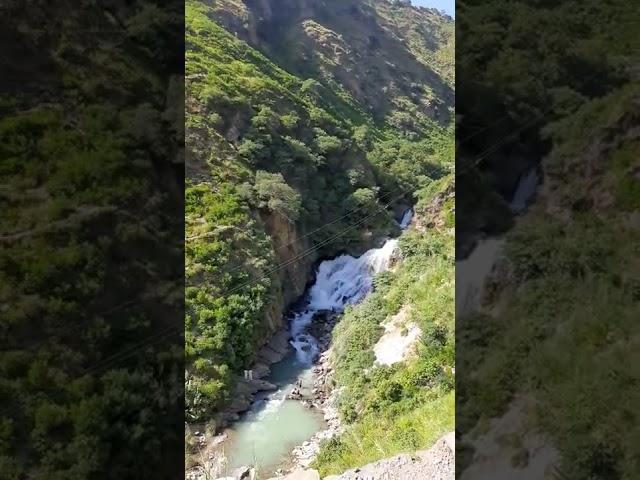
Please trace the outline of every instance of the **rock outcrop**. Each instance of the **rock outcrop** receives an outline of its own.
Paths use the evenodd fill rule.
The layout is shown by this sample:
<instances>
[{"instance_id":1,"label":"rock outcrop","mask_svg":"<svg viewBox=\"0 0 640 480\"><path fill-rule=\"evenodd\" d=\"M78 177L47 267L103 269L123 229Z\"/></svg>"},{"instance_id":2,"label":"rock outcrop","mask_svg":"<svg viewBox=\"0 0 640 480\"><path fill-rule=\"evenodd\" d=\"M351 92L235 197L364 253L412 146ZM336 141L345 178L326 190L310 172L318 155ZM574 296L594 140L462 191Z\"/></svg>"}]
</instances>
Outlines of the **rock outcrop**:
<instances>
[{"instance_id":1,"label":"rock outcrop","mask_svg":"<svg viewBox=\"0 0 640 480\"><path fill-rule=\"evenodd\" d=\"M268 480L320 480L319 474L316 470L312 469L305 470L303 469L297 469L283 477L274 477Z\"/></svg>"},{"instance_id":2,"label":"rock outcrop","mask_svg":"<svg viewBox=\"0 0 640 480\"><path fill-rule=\"evenodd\" d=\"M438 440L430 449L416 452L414 455L402 454L372 463L359 468L349 470L339 475L328 476L323 480L416 480L420 479L439 480L453 480L455 476L455 439L454 432L450 432Z\"/></svg>"},{"instance_id":3,"label":"rock outcrop","mask_svg":"<svg viewBox=\"0 0 640 480\"><path fill-rule=\"evenodd\" d=\"M312 266L317 259L317 251L309 251L310 245L307 237L302 237L295 225L282 216L274 212L261 212L260 215L272 243L276 259L276 264L284 266L276 272L280 282L280 295L271 303L266 315L266 321L270 332L276 332L284 326L283 314L286 307L303 293L306 285L311 280Z\"/></svg>"},{"instance_id":4,"label":"rock outcrop","mask_svg":"<svg viewBox=\"0 0 640 480\"><path fill-rule=\"evenodd\" d=\"M323 81L340 83L355 99L368 106L373 115L381 119L387 117L411 130L415 118L422 115L443 123L449 122L454 101L453 82L454 73L453 59L454 37L453 20L435 10L390 3L335 0L320 2L309 0L262 0L246 6L230 0L223 0L216 7L216 15L227 29L271 57L277 58L290 69Z\"/></svg>"}]
</instances>

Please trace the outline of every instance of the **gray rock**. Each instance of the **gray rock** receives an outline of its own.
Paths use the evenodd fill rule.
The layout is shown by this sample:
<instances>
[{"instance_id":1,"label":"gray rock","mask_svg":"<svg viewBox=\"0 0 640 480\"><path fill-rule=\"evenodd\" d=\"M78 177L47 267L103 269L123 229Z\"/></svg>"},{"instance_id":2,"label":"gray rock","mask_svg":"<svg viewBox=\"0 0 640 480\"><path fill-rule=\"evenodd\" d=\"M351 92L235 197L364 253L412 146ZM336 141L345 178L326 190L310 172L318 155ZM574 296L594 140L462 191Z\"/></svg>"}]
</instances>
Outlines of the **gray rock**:
<instances>
[{"instance_id":1,"label":"gray rock","mask_svg":"<svg viewBox=\"0 0 640 480\"><path fill-rule=\"evenodd\" d=\"M320 480L319 474L316 470L310 469L308 470L298 469L283 477L277 477L279 478L274 477L268 480Z\"/></svg>"},{"instance_id":2,"label":"gray rock","mask_svg":"<svg viewBox=\"0 0 640 480\"><path fill-rule=\"evenodd\" d=\"M236 480L250 480L252 473L252 468L248 466L243 466L236 468L232 473L232 477Z\"/></svg>"}]
</instances>

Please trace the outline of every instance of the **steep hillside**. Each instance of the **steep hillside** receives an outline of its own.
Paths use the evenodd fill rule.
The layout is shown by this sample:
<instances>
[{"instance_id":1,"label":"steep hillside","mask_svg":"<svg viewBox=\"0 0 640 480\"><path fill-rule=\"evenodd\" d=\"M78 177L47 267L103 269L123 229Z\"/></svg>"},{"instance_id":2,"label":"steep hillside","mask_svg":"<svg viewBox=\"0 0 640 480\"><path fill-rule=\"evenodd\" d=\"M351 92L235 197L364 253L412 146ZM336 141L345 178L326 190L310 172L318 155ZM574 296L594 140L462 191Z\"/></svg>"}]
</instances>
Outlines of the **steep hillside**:
<instances>
[{"instance_id":1,"label":"steep hillside","mask_svg":"<svg viewBox=\"0 0 640 480\"><path fill-rule=\"evenodd\" d=\"M39 1L3 3L0 29L3 41L0 87L0 374L0 477L42 479L177 478L181 465L182 364L183 256L182 252L183 164L182 61L183 17L181 4L167 2L161 11L154 2L78 2L72 10L66 2Z\"/></svg>"},{"instance_id":2,"label":"steep hillside","mask_svg":"<svg viewBox=\"0 0 640 480\"><path fill-rule=\"evenodd\" d=\"M553 466L567 478L586 478L594 472L617 472L633 478L639 473L636 465L628 460L638 454L637 443L632 440L637 425L626 417L636 392L632 386L638 381L637 342L638 263L640 239L638 217L640 195L638 133L638 86L629 86L582 107L576 114L549 127L555 147L543 162L546 183L539 201L507 236L504 257L491 278L482 313L460 320L460 370L466 369L465 381L460 384L459 430L468 433L469 446L479 447L474 441L492 418L512 414L525 402L524 424L510 434L512 441L504 452L514 458L514 468L526 468L536 451L530 440L533 434L542 434L553 447ZM470 468L481 469L484 463L480 456L474 461L469 453ZM470 378L484 379L480 384Z\"/></svg>"},{"instance_id":3,"label":"steep hillside","mask_svg":"<svg viewBox=\"0 0 640 480\"><path fill-rule=\"evenodd\" d=\"M424 187L417 192L418 199L412 226L400 239L400 250L395 268L376 277L375 290L365 301L347 311L334 330L331 352L333 371L332 380L340 392L337 402L345 431L323 444L315 464L321 475L333 474L402 452L411 452L431 446L442 435L453 428L454 420L455 321L454 316L454 253L453 176L449 175ZM405 344L403 357L389 360L381 354L379 347L391 328L397 329L398 335L391 347L400 348ZM413 341L402 342L413 330L418 332Z\"/></svg>"},{"instance_id":4,"label":"steep hillside","mask_svg":"<svg viewBox=\"0 0 640 480\"><path fill-rule=\"evenodd\" d=\"M394 95L383 98L401 99L414 82L420 92L428 79L443 96L436 99L445 106L432 111L419 99L406 104L405 113L417 122L407 126L394 121L392 112L368 112L367 103L382 96L369 90L362 98L349 82L353 75L341 76L350 69L348 58L333 58L334 70L303 72L289 66L308 48L319 54L320 46L278 36L300 33L303 18L321 25L321 18L304 12L323 11L336 21L343 16L339 4L299 1L271 9L269 2L187 2L186 107L187 180L186 197L186 276L187 412L189 420L210 420L234 398L233 389L239 374L253 363L257 350L284 325L282 315L287 304L302 294L316 260L344 251L358 253L374 245L381 237L399 232L392 217L413 201L413 192L431 178L439 177L451 167L453 144L446 113L453 103L446 80L429 69L427 52L433 52L435 66L447 72L447 55L435 47L428 49L428 41L439 43L446 33L430 34L398 21L397 35L410 30L412 40L387 40L412 60L413 69L394 81ZM389 18L407 18L418 10L379 4ZM366 31L372 17L376 24L387 22L370 6L363 6L372 16L352 20ZM385 41L375 59L400 53L387 50ZM355 36L349 51L360 48ZM344 24L345 34L356 29ZM359 69L369 62L359 59Z\"/></svg>"},{"instance_id":5,"label":"steep hillside","mask_svg":"<svg viewBox=\"0 0 640 480\"><path fill-rule=\"evenodd\" d=\"M638 47L636 32L632 25L637 17L636 9L627 2L616 0L607 3L592 1L543 2L491 0L487 2L472 2L459 12L457 20L458 35L466 40L458 47L456 68L461 81L457 90L458 104L457 140L460 144L457 154L457 185L471 194L459 197L458 254L465 257L479 234L503 232L512 225L507 204L514 193L521 175L534 166L548 153L551 146L548 138L541 134L545 125L574 111L584 103L600 97L628 81L628 54Z\"/></svg>"},{"instance_id":6,"label":"steep hillside","mask_svg":"<svg viewBox=\"0 0 640 480\"><path fill-rule=\"evenodd\" d=\"M222 0L214 3L215 12L227 29L277 61L277 63L301 78L314 78L330 86L340 95L347 94L354 98L365 112L372 114L376 120L385 121L407 136L415 136L424 132L434 121L445 126L452 120L453 105L454 49L454 22L434 11L378 0L284 0L249 1L245 4L234 0Z\"/></svg>"},{"instance_id":7,"label":"steep hillside","mask_svg":"<svg viewBox=\"0 0 640 480\"><path fill-rule=\"evenodd\" d=\"M640 167L637 66L639 40L628 2L610 1L605 12L600 2L565 2L553 7L553 17L547 9L496 1L492 7L512 12L504 29L476 31L479 45L486 40L509 65L523 65L520 56L546 54L547 64L531 62L526 74L517 70L520 83L512 84L516 97L494 98L488 102L503 101L512 117L520 110L517 127L524 124L526 110L534 114L529 131L520 131L513 139L512 154L528 150L530 155L538 154L543 178L536 202L505 236L503 251L489 279L478 311L457 319L458 371L457 396L458 472L463 480L485 475L540 478L544 472L556 478L637 478L640 473L638 466L638 426L633 406L637 400L638 366L638 294ZM516 69L500 72L483 53L477 52L468 59L479 68L477 88L487 87L489 77L516 75ZM502 36L515 43L516 38L564 39L569 47L551 55L552 42L540 40L515 53L495 40ZM486 180L510 160L507 147L482 169ZM466 25L477 29L491 12L480 8L470 10ZM508 167L506 176L492 183L495 190L513 181Z\"/></svg>"}]
</instances>

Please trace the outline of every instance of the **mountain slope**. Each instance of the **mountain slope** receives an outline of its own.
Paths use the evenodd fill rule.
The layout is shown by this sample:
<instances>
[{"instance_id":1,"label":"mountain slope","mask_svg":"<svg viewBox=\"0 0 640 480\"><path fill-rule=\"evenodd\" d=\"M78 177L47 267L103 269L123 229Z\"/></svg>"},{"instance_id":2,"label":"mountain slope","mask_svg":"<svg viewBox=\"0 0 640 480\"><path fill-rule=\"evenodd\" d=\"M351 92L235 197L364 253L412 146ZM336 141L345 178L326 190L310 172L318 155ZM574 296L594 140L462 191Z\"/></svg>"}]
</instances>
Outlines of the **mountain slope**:
<instances>
[{"instance_id":1,"label":"mountain slope","mask_svg":"<svg viewBox=\"0 0 640 480\"><path fill-rule=\"evenodd\" d=\"M339 392L337 404L346 431L323 444L314 466L324 475L333 474L402 452L410 452L429 447L443 434L454 427L455 320L454 315L454 217L452 208L454 199L453 175L449 175L419 190L412 226L400 237L398 259L393 269L375 277L375 290L361 303L347 310L334 329L331 349L332 367L332 381ZM407 336L409 330L417 329L420 333L403 360L389 365L380 364L375 348L392 318L399 323L400 335Z\"/></svg>"},{"instance_id":2,"label":"mountain slope","mask_svg":"<svg viewBox=\"0 0 640 480\"><path fill-rule=\"evenodd\" d=\"M306 0L266 1L251 1L246 4L231 0L223 0L214 3L215 13L229 30L276 61L280 65L302 78L313 78L353 97L364 111L371 114L376 120L385 121L396 127L406 135L423 133L433 121L446 126L452 119L454 66L453 62L454 40L453 21L431 10L390 3L382 0L370 1Z\"/></svg>"},{"instance_id":3,"label":"mountain slope","mask_svg":"<svg viewBox=\"0 0 640 480\"><path fill-rule=\"evenodd\" d=\"M3 3L0 29L3 41L0 88L0 399L0 478L58 479L176 478L181 470L182 366L183 256L182 247L183 179L182 43L184 35L182 5L166 1L161 9L156 2L78 2L74 3L39 1Z\"/></svg>"},{"instance_id":4,"label":"mountain slope","mask_svg":"<svg viewBox=\"0 0 640 480\"><path fill-rule=\"evenodd\" d=\"M463 22L472 38L462 66L476 80L464 94L494 91L499 84L508 95L486 95L485 103L478 101L461 126L467 134L483 123L491 127L473 141L473 149L505 136L506 125L520 127L529 119L529 129L519 131L478 169L489 187L504 192L517 177L513 171L537 163L544 177L535 202L504 237L504 250L491 275L478 310L458 319L459 371L457 389L457 435L461 478L472 478L504 465L504 477L525 477L545 470L557 478L638 478L638 424L632 412L637 398L638 367L638 287L640 182L638 136L640 94L637 79L639 37L634 26L638 11L627 2L569 1L551 5L496 1L469 9ZM485 118L476 124L474 120L492 110L516 120L497 127ZM468 197L466 216L483 205ZM496 57L508 68L497 69ZM545 61L522 61L544 57ZM498 23L495 12L503 12Z\"/></svg>"},{"instance_id":5,"label":"mountain slope","mask_svg":"<svg viewBox=\"0 0 640 480\"><path fill-rule=\"evenodd\" d=\"M278 34L300 34L299 16L277 16L288 8L293 12L331 12L334 20L341 16L340 4L299 1L268 10L269 2L187 2L186 106L187 182L186 194L187 412L190 420L213 420L234 398L234 385L243 368L249 368L260 346L284 325L282 315L286 305L302 293L316 260L345 250L356 254L371 246L381 237L398 231L392 216L413 201L412 193L430 179L440 177L451 166L453 145L447 113L453 99L442 100L442 106L431 110L419 100L407 102L403 112L422 111L408 127L393 121L393 114L370 112L364 106L374 95L368 89L361 98L339 71L350 69L341 58L327 74L315 70L313 78L289 67L286 57L296 59L306 47L296 41L286 50L280 37L268 34L277 26ZM414 70L397 81L397 99L423 79L433 79L434 88L442 90L444 99L451 86L414 56ZM409 57L422 48L417 41L395 41ZM388 12L404 19L419 10L384 5ZM365 31L369 22L363 17L357 22ZM268 21L258 29L260 17ZM362 6L375 14L372 6ZM431 37L424 32L425 42Z\"/></svg>"}]
</instances>

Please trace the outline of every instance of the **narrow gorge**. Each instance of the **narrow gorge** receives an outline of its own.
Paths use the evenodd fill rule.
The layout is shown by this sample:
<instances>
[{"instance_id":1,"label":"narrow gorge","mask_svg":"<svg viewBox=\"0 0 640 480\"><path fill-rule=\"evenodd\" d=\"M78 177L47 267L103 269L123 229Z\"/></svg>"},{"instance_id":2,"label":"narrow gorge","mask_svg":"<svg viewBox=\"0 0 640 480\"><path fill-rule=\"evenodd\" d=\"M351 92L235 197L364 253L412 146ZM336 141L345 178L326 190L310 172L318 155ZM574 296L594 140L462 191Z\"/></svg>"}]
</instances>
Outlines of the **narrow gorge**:
<instances>
[{"instance_id":1,"label":"narrow gorge","mask_svg":"<svg viewBox=\"0 0 640 480\"><path fill-rule=\"evenodd\" d=\"M299 467L317 470L324 476L395 454L429 447L452 427L453 417L453 128L453 20L437 11L384 0L292 0L276 5L275 1L189 0L186 12L186 145L186 355L186 467L190 478L236 476L248 467L263 478ZM383 442L371 421L378 415L411 426L409 436L398 427L388 428ZM379 449L363 449L350 442L354 437L365 443L377 438Z\"/></svg>"},{"instance_id":2,"label":"narrow gorge","mask_svg":"<svg viewBox=\"0 0 640 480\"><path fill-rule=\"evenodd\" d=\"M333 392L329 383L319 387L318 373L329 366L324 361L318 366L319 357L325 359L331 336L331 329L346 306L359 303L371 290L374 276L386 270L397 252L397 239L387 239L381 247L370 249L359 257L344 255L321 262L317 268L314 281L302 297L297 300L287 314L288 328L275 334L276 339L287 338L288 347L277 352L284 357L267 367L261 362L257 377L254 369L249 370L253 378L263 378L265 391L257 392L249 409L238 421L222 433L223 440L217 450L221 453L217 457L228 471L253 464L258 475L269 476L288 469L294 464L309 464L314 450L318 449L320 440L333 436L339 427L336 408L331 402ZM412 215L409 209L400 220L400 226L406 228ZM291 452L298 446L297 462Z\"/></svg>"}]
</instances>

